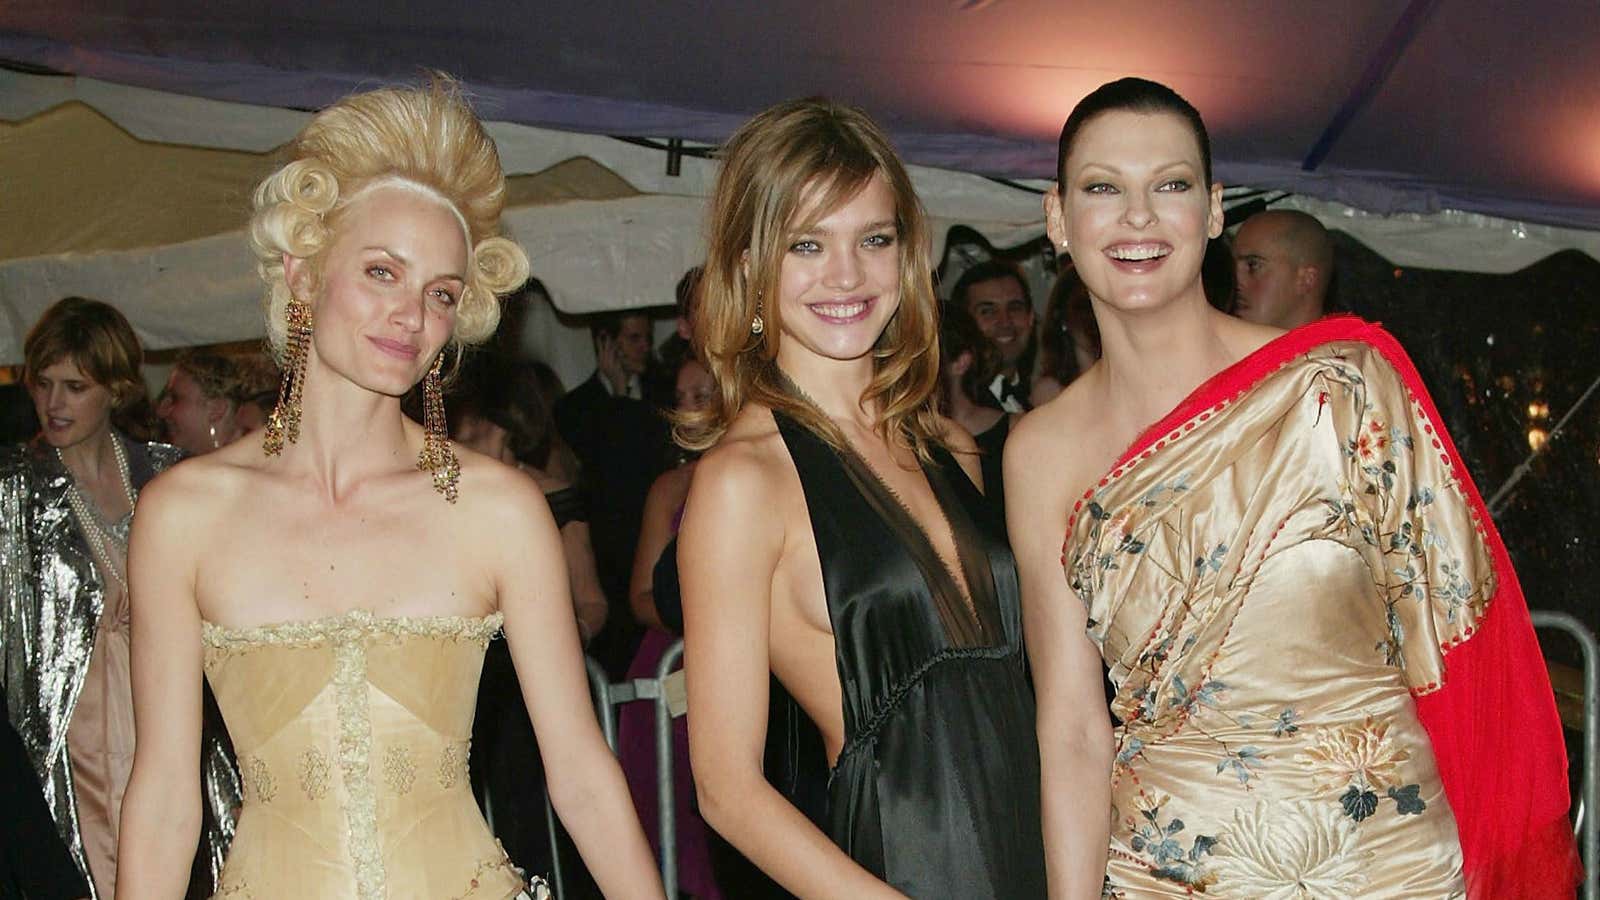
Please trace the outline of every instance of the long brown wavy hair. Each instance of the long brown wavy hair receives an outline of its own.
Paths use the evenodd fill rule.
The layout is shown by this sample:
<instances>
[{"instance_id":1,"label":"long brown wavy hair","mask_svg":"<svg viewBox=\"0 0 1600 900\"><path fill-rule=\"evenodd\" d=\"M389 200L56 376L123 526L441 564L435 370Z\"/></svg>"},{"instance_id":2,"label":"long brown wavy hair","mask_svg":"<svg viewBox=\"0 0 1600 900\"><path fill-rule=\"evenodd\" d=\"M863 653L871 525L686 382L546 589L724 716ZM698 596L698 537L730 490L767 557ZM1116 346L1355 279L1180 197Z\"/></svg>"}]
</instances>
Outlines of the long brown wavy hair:
<instances>
[{"instance_id":1,"label":"long brown wavy hair","mask_svg":"<svg viewBox=\"0 0 1600 900\"><path fill-rule=\"evenodd\" d=\"M791 388L775 363L783 329L781 304L760 299L778 296L781 267L794 235L806 231L881 175L895 198L898 235L900 304L873 349L874 375L862 397L863 405L878 404L878 429L886 440L907 446L926 459L930 444L941 442L941 429L933 400L939 370L938 311L932 288L929 236L924 213L908 175L882 130L861 110L817 97L772 106L743 125L723 147L721 169L709 206L708 253L693 319L695 349L716 380L719 397L707 410L675 416L674 437L684 447L700 451L715 444L744 406L753 402L789 416L838 448L847 443L839 428ZM766 326L760 334L752 334L751 322L759 312Z\"/></svg>"}]
</instances>

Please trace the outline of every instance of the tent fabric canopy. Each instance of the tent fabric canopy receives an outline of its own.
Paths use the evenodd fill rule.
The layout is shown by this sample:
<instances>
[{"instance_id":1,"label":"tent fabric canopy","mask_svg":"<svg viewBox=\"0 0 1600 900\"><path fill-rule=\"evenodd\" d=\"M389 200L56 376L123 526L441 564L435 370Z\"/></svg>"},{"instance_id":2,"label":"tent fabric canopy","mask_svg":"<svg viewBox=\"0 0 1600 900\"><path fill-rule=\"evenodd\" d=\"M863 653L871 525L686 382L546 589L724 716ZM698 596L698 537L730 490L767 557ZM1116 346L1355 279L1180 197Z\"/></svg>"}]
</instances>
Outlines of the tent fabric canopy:
<instances>
[{"instance_id":1,"label":"tent fabric canopy","mask_svg":"<svg viewBox=\"0 0 1600 900\"><path fill-rule=\"evenodd\" d=\"M1383 214L1454 209L1547 224L1600 229L1600 18L1589 0L1350 0L1334 4L1276 3L1269 0L1153 0L1134 11L1114 4L1064 4L1047 0L959 0L862 5L789 0L763 2L529 4L523 0L473 0L440 15L431 6L368 0L280 0L271 4L178 0L130 5L94 0L18 0L0 7L0 59L180 94L280 108L315 109L353 90L415 77L423 66L451 71L472 87L486 118L591 134L652 135L718 143L749 113L784 98L817 92L860 104L884 122L912 163L1015 178L1048 178L1053 172L1055 134L1068 108L1097 84L1128 73L1168 82L1199 106L1212 132L1223 181L1286 190Z\"/></svg>"}]
</instances>

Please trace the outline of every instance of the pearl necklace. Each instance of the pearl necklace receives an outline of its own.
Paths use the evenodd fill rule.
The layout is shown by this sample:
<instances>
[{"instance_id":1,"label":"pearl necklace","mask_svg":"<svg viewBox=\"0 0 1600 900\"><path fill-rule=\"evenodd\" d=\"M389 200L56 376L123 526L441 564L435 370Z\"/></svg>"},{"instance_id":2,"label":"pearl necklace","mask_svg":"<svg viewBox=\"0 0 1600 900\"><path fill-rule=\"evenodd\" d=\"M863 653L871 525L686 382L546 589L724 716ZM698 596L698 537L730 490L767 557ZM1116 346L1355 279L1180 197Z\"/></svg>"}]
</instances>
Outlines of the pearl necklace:
<instances>
[{"instance_id":1,"label":"pearl necklace","mask_svg":"<svg viewBox=\"0 0 1600 900\"><path fill-rule=\"evenodd\" d=\"M67 494L68 502L79 522L83 533L97 559L103 563L110 575L122 589L125 595L128 591L128 585L115 560L109 552L108 543L114 543L126 553L126 547L124 542L106 530L78 487L61 449L57 447L56 453L71 482ZM116 436L112 434L111 441L121 483L129 504L129 513L131 516L136 501L125 451Z\"/></svg>"}]
</instances>

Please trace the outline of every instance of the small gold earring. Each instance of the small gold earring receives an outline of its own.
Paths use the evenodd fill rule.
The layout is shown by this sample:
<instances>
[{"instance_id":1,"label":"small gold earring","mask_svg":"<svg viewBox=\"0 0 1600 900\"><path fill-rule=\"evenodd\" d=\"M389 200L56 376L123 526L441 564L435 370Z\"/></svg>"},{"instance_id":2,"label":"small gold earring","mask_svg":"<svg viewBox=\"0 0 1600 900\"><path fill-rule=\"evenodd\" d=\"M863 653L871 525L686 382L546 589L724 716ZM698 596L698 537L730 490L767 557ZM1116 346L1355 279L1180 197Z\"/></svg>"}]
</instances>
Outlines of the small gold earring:
<instances>
[{"instance_id":1,"label":"small gold earring","mask_svg":"<svg viewBox=\"0 0 1600 900\"><path fill-rule=\"evenodd\" d=\"M751 335L761 335L765 329L764 320L758 308L758 310L751 321L750 328Z\"/></svg>"}]
</instances>

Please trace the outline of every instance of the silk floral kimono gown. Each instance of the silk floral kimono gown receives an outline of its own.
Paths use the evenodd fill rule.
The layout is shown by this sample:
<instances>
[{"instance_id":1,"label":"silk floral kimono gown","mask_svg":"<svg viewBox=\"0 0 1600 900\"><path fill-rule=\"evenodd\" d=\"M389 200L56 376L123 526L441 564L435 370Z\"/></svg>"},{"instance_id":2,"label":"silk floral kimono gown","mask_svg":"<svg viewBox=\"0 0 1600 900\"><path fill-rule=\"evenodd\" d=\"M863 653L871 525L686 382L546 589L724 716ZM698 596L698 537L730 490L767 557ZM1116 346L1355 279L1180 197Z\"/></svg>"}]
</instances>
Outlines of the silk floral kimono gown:
<instances>
[{"instance_id":1,"label":"silk floral kimono gown","mask_svg":"<svg viewBox=\"0 0 1600 900\"><path fill-rule=\"evenodd\" d=\"M1547 674L1510 559L1410 360L1388 333L1350 316L1316 322L1281 336L1203 385L1143 437L1074 505L1062 558L1069 584L1088 609L1090 634L1110 668L1117 719L1107 896L1245 898L1569 898L1578 874L1568 817L1567 760Z\"/></svg>"}]
</instances>

